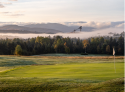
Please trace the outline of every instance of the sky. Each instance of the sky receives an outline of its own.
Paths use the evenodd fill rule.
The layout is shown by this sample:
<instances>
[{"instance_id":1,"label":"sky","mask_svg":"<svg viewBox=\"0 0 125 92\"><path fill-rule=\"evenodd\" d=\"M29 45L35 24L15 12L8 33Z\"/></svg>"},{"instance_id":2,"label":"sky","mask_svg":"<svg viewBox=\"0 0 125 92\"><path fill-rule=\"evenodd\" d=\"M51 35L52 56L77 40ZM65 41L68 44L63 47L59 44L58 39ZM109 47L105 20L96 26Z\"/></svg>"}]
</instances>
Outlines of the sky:
<instances>
[{"instance_id":1,"label":"sky","mask_svg":"<svg viewBox=\"0 0 125 92\"><path fill-rule=\"evenodd\" d=\"M124 0L0 0L0 22L33 22L37 23L52 22L60 23L65 22L70 22L83 21L87 22L91 21L98 22L111 22L124 21Z\"/></svg>"}]
</instances>

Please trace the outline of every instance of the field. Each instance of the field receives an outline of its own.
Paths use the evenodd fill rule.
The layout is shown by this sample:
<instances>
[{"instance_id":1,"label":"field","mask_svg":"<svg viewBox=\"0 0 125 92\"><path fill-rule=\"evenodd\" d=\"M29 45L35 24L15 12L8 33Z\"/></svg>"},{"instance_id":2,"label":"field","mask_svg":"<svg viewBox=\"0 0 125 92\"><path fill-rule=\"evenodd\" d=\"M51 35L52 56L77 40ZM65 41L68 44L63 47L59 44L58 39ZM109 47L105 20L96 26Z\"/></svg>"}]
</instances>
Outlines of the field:
<instances>
[{"instance_id":1,"label":"field","mask_svg":"<svg viewBox=\"0 0 125 92\"><path fill-rule=\"evenodd\" d=\"M112 56L90 56L86 57L82 56L61 56L56 55L52 56L48 55L48 56L44 55L42 56L0 56L0 92L124 92L124 61L123 56L116 56L115 62L116 68L116 72L115 74L114 65L114 60Z\"/></svg>"}]
</instances>

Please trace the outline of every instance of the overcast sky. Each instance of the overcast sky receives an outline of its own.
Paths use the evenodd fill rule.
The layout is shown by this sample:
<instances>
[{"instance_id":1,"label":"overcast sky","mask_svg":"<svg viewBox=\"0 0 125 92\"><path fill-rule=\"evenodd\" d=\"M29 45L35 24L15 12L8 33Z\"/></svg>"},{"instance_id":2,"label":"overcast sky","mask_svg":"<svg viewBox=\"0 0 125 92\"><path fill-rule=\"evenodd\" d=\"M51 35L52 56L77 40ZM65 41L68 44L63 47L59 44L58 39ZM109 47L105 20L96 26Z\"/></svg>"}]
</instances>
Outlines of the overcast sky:
<instances>
[{"instance_id":1,"label":"overcast sky","mask_svg":"<svg viewBox=\"0 0 125 92\"><path fill-rule=\"evenodd\" d=\"M124 0L0 0L0 21L7 22L40 22L38 23L45 22L69 22L80 21L84 21L89 22L87 21L103 22L122 21L124 20Z\"/></svg>"}]
</instances>

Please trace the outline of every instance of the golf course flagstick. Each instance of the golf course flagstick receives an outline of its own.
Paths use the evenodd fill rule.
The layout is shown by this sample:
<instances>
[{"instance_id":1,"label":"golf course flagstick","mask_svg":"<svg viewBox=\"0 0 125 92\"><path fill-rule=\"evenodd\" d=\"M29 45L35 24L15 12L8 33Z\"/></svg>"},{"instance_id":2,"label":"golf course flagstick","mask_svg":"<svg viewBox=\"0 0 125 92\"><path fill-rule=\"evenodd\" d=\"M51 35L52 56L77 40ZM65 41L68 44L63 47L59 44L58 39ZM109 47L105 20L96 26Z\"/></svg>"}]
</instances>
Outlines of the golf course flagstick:
<instances>
[{"instance_id":1,"label":"golf course flagstick","mask_svg":"<svg viewBox=\"0 0 125 92\"><path fill-rule=\"evenodd\" d=\"M114 64L115 74L116 72L115 61L115 51L113 47L113 51L114 59Z\"/></svg>"}]
</instances>

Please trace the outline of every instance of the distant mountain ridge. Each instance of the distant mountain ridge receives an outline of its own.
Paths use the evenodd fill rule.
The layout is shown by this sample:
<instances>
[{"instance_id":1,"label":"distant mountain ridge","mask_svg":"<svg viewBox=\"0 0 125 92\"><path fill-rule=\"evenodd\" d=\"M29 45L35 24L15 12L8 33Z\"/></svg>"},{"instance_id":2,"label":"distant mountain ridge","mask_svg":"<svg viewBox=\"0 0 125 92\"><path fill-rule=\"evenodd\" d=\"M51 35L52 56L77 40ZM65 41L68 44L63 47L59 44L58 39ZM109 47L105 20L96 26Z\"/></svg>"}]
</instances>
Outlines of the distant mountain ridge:
<instances>
[{"instance_id":1,"label":"distant mountain ridge","mask_svg":"<svg viewBox=\"0 0 125 92\"><path fill-rule=\"evenodd\" d=\"M72 27L70 27L62 24L56 23L49 23L45 24L44 23L40 24L33 24L25 25L25 27L36 28L46 28L51 29L58 30L65 33L66 32L71 32L75 29Z\"/></svg>"},{"instance_id":2,"label":"distant mountain ridge","mask_svg":"<svg viewBox=\"0 0 125 92\"><path fill-rule=\"evenodd\" d=\"M79 28L79 26L67 26L62 24L56 23L48 23L46 24L42 23L40 24L31 24L22 26L14 25L9 25L1 26L0 29L0 33L38 33L36 34L43 33L51 34L60 33L70 33L74 31L74 30ZM89 32L94 30L92 29L96 29L92 27L84 27L83 26L82 31ZM79 31L78 29L77 31Z\"/></svg>"},{"instance_id":3,"label":"distant mountain ridge","mask_svg":"<svg viewBox=\"0 0 125 92\"><path fill-rule=\"evenodd\" d=\"M58 30L64 33L70 33L79 28L80 27L75 25L73 26L67 26L62 24L56 23L50 23L44 24L46 23L42 23L40 24L33 24L25 25L25 27L35 28L33 27L38 28L47 28L51 29ZM82 31L89 32L94 30L96 28L92 27L86 27L88 26L84 27L83 25L82 30ZM81 30L76 30L79 31Z\"/></svg>"},{"instance_id":4,"label":"distant mountain ridge","mask_svg":"<svg viewBox=\"0 0 125 92\"><path fill-rule=\"evenodd\" d=\"M7 25L0 27L0 33L55 33L62 32L57 30L52 29L40 28L31 28L23 26L13 25Z\"/></svg>"}]
</instances>

